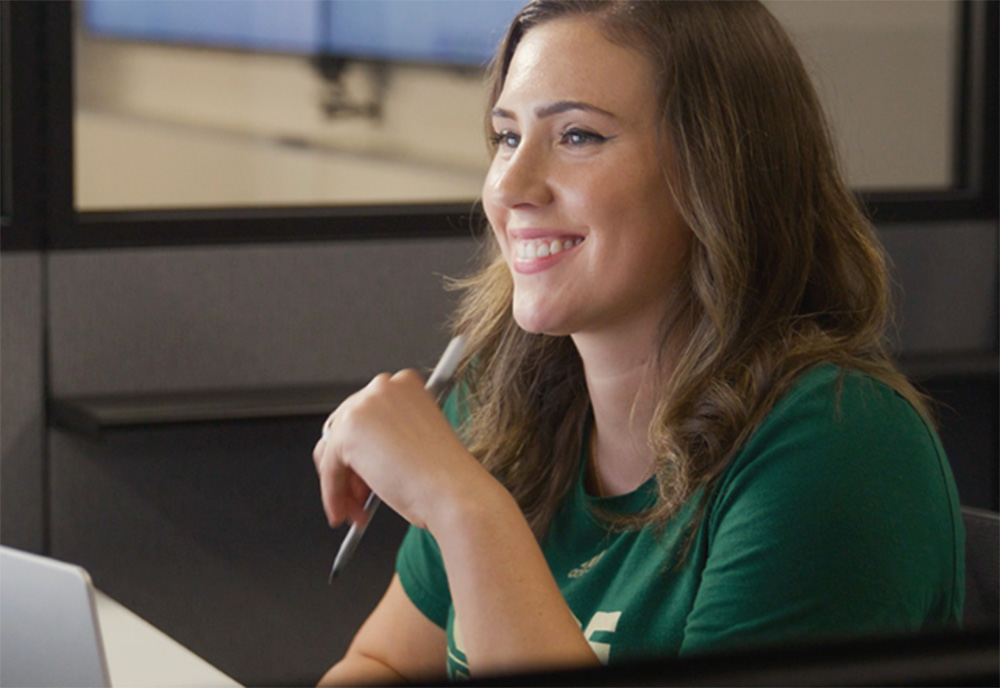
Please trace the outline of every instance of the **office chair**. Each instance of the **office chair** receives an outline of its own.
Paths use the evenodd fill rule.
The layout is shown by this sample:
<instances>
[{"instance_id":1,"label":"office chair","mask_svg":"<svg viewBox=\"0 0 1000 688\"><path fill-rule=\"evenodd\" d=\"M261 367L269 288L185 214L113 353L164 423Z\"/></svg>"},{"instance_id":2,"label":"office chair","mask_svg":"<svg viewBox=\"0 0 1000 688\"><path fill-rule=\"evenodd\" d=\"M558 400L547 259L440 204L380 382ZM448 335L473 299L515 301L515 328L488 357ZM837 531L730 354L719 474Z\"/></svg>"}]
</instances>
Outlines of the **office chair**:
<instances>
[{"instance_id":1,"label":"office chair","mask_svg":"<svg viewBox=\"0 0 1000 688\"><path fill-rule=\"evenodd\" d=\"M1000 513L971 507L962 507L961 511L966 532L966 597L964 611L965 627L972 628L983 626L1000 627Z\"/></svg>"}]
</instances>

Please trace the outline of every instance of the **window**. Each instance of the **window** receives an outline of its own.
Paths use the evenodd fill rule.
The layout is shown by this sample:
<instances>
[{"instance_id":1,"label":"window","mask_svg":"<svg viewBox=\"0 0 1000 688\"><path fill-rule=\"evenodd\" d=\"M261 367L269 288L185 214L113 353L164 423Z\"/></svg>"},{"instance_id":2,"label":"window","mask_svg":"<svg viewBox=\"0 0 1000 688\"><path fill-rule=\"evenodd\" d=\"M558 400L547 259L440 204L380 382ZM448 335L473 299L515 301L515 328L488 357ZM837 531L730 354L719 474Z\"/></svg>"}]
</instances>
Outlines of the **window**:
<instances>
[{"instance_id":1,"label":"window","mask_svg":"<svg viewBox=\"0 0 1000 688\"><path fill-rule=\"evenodd\" d=\"M506 25L521 6L520 0L354 2L341 0L222 2L89 0L78 7L75 36L76 86L76 207L85 210L297 205L356 205L447 202L471 204L479 192L488 159L482 136L483 71Z\"/></svg>"},{"instance_id":2,"label":"window","mask_svg":"<svg viewBox=\"0 0 1000 688\"><path fill-rule=\"evenodd\" d=\"M960 114L955 106L959 94L961 6L957 1L924 2L769 2L770 9L791 33L818 90L840 148L848 181L858 191L945 190L955 185L958 159L956 135Z\"/></svg>"},{"instance_id":3,"label":"window","mask_svg":"<svg viewBox=\"0 0 1000 688\"><path fill-rule=\"evenodd\" d=\"M296 53L117 41L83 35L82 3L2 3L5 46L3 155L8 176L2 190L21 211L17 226L37 238L46 226L46 243L56 248L96 246L469 234L486 158L480 127L483 93L481 73L473 67L378 59L315 59ZM798 42L831 116L850 179L878 221L996 216L997 4L989 1L769 3ZM21 230L4 229L6 247Z\"/></svg>"}]
</instances>

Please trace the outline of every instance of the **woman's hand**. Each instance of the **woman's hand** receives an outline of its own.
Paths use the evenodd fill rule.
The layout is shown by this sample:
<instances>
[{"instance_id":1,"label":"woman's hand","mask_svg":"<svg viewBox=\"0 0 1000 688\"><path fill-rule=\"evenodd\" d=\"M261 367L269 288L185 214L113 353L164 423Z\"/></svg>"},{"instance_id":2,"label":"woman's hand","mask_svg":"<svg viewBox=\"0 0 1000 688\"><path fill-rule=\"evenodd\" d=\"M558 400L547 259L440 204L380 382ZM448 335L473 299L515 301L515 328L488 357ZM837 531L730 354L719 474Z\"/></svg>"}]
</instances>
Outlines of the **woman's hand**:
<instances>
[{"instance_id":1,"label":"woman's hand","mask_svg":"<svg viewBox=\"0 0 1000 688\"><path fill-rule=\"evenodd\" d=\"M584 666L598 661L561 594L535 538L513 497L466 451L415 371L404 371L392 376L381 375L348 399L326 420L324 436L313 451L320 482L323 504L331 527L350 520L363 525L366 516L362 508L371 490L409 522L432 532L440 548L456 616L462 619L462 631L470 670L487 674L519 667Z\"/></svg>"},{"instance_id":2,"label":"woman's hand","mask_svg":"<svg viewBox=\"0 0 1000 688\"><path fill-rule=\"evenodd\" d=\"M383 374L376 377L364 388L350 397L333 412L324 425L323 436L316 445L313 456L320 482L323 506L332 528L346 521L363 524L367 517L363 507L368 495L373 489L384 502L414 525L424 528L432 511L448 501L449 495L461 495L475 489L476 480L494 480L465 449L415 371L406 370L393 375Z\"/></svg>"}]
</instances>

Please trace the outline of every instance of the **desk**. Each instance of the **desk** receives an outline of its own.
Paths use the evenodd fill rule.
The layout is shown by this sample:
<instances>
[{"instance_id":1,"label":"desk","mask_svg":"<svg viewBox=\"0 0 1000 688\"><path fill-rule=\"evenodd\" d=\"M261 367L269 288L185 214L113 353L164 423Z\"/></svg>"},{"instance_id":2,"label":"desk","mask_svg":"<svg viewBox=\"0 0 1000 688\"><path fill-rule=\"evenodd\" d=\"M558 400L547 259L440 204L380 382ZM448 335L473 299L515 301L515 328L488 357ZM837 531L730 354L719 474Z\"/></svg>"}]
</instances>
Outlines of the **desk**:
<instances>
[{"instance_id":1,"label":"desk","mask_svg":"<svg viewBox=\"0 0 1000 688\"><path fill-rule=\"evenodd\" d=\"M99 591L95 591L97 608L112 686L135 688L170 687L174 688L240 686L237 682L114 600Z\"/></svg>"}]
</instances>

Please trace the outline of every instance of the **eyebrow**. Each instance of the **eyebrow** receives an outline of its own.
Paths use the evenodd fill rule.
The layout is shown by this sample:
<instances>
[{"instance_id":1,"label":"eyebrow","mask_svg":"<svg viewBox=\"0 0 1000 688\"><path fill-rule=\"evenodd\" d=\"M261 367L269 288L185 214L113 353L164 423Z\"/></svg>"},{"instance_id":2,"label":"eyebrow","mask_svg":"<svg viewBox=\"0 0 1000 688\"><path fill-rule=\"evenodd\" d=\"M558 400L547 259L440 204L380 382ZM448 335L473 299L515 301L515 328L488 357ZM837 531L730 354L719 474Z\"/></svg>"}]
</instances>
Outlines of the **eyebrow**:
<instances>
[{"instance_id":1,"label":"eyebrow","mask_svg":"<svg viewBox=\"0 0 1000 688\"><path fill-rule=\"evenodd\" d=\"M617 116L610 112L592 104L580 101L559 101L537 107L534 111L535 116L541 119L573 110L580 110L597 113L605 116L617 119ZM492 117L511 119L517 119L511 111L501 108L494 108L491 112Z\"/></svg>"}]
</instances>

